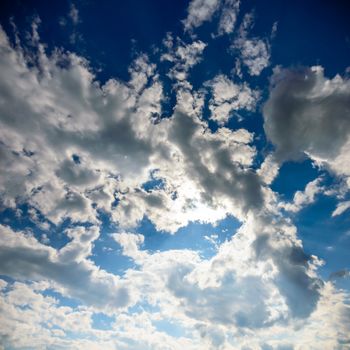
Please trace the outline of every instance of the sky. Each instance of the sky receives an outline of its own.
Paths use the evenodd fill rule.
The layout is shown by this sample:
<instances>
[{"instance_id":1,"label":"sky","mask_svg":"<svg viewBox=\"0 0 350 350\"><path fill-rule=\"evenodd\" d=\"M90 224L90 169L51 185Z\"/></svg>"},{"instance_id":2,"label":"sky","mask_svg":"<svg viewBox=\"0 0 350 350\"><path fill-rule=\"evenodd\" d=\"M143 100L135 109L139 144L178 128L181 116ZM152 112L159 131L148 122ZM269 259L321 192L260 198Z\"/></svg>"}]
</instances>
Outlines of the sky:
<instances>
[{"instance_id":1,"label":"sky","mask_svg":"<svg viewBox=\"0 0 350 350\"><path fill-rule=\"evenodd\" d=\"M0 9L0 349L95 350L350 350L350 39L349 4L345 1L164 0L90 0L62 1L4 0Z\"/></svg>"}]
</instances>

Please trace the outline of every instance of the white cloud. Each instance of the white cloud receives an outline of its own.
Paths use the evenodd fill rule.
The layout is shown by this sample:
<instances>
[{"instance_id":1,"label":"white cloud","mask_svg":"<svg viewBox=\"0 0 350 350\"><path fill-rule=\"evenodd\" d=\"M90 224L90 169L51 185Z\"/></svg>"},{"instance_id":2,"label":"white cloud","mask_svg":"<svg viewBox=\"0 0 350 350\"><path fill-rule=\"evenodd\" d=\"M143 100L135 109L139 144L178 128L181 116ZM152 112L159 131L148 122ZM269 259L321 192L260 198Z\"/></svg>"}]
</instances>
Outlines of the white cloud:
<instances>
[{"instance_id":1,"label":"white cloud","mask_svg":"<svg viewBox=\"0 0 350 350\"><path fill-rule=\"evenodd\" d=\"M336 216L341 215L350 208L350 201L346 201L338 203L336 209L333 211L332 216L332 217Z\"/></svg>"},{"instance_id":2,"label":"white cloud","mask_svg":"<svg viewBox=\"0 0 350 350\"><path fill-rule=\"evenodd\" d=\"M55 347L64 346L65 341L63 339L67 332L88 332L91 328L91 312L84 310L74 310L70 307L59 305L58 300L50 296L45 296L42 293L51 286L43 284L39 285L34 283L29 285L19 282L6 285L6 290L3 290L0 296L0 307L2 316L0 322L0 342L5 348L12 347L14 343L17 348L43 348L44 346Z\"/></svg>"},{"instance_id":3,"label":"white cloud","mask_svg":"<svg viewBox=\"0 0 350 350\"><path fill-rule=\"evenodd\" d=\"M102 86L95 82L85 60L74 55L56 51L50 56L46 55L42 45L38 43L40 67L28 67L29 60L20 46L15 49L10 46L5 33L1 31L1 47L2 53L1 67L3 99L6 95L6 104L1 103L1 166L3 170L0 185L1 196L6 205L15 207L16 203L28 202L39 210L50 220L57 224L65 218L81 222L87 221L96 222L96 210L91 206L95 202L100 209L111 210L111 204L114 200L114 193L120 189L119 181L124 180L122 187L127 187L130 181L143 182L148 178L150 158L157 142L161 137L153 123L154 114L159 113L162 96L162 87L155 77L146 89L140 79L148 79L153 73L153 67L148 65L144 58L135 64L135 73L132 67L130 87L112 79ZM139 82L135 82L139 73Z\"/></svg>"},{"instance_id":4,"label":"white cloud","mask_svg":"<svg viewBox=\"0 0 350 350\"><path fill-rule=\"evenodd\" d=\"M173 67L169 70L168 76L172 79L176 80L186 86L190 85L187 81L188 73L190 69L201 61L203 52L207 45L203 42L199 40L188 44L184 43L181 39L177 38L175 44L173 38L169 33L164 42L167 52L161 56L161 61L168 61L173 63Z\"/></svg>"},{"instance_id":5,"label":"white cloud","mask_svg":"<svg viewBox=\"0 0 350 350\"><path fill-rule=\"evenodd\" d=\"M325 342L331 347L346 339L347 326L343 323L348 316L347 306L343 303L347 297L335 291L330 284L323 285L314 271L321 261L304 253L300 242L296 237L295 227L285 220L271 220L271 217L259 218L252 216L247 221L231 239L220 246L216 255L208 260L201 258L195 252L186 250L173 250L151 253L140 248L143 239L141 235L129 234L116 235L117 239L123 247L124 254L134 258L140 268L127 270L125 277L143 290L143 299L159 311L152 317L158 317L162 320L171 319L174 324L181 325L191 332L192 345L199 341L201 348L208 349L216 348L231 349L247 346L259 348L264 343L274 348L288 344L294 344L298 350L312 345L317 348ZM317 335L320 330L326 331L321 339ZM295 333L290 334L290 326L295 327ZM327 324L323 321L327 318Z\"/></svg>"},{"instance_id":6,"label":"white cloud","mask_svg":"<svg viewBox=\"0 0 350 350\"><path fill-rule=\"evenodd\" d=\"M265 158L263 162L257 172L265 183L268 185L272 184L272 183L277 176L279 172L279 164L275 159L273 154L268 154Z\"/></svg>"},{"instance_id":7,"label":"white cloud","mask_svg":"<svg viewBox=\"0 0 350 350\"><path fill-rule=\"evenodd\" d=\"M158 228L174 232L179 228L194 220L214 222L232 211L240 217L250 206L246 202L252 201L253 208L261 204L262 196L258 178L249 169L256 151L248 144L253 140L245 130L232 131L222 128L213 134L200 119L203 102L203 95L186 87L178 87L176 111L171 119L154 123L154 114L161 114L162 87L155 72L155 66L149 63L146 56L139 57L130 68L131 80L127 84L110 79L103 87L97 83L85 60L73 54L58 52L49 57L40 45L40 71L46 72L39 79L37 68L29 68L26 57L20 47L13 49L2 31L2 59L3 89L9 96L7 105L14 103L16 108L8 109L2 104L1 125L2 149L6 176L2 177L1 193L4 201L13 207L18 203L29 203L54 224L58 224L67 218L75 222L90 222L98 225L98 209L103 209L124 227L135 225L147 214ZM188 46L180 44L173 49L169 58L185 71L198 62L198 56L206 46L200 42L194 42ZM148 193L136 189L146 182L151 171L157 168L167 187ZM238 99L230 95L231 101L237 108L254 104L248 87L237 87L224 78L233 89L239 89ZM216 96L219 101L219 80L215 86ZM117 209L112 207L115 197L119 199ZM61 60L67 62L62 68ZM27 113L24 119L22 110Z\"/></svg>"},{"instance_id":8,"label":"white cloud","mask_svg":"<svg viewBox=\"0 0 350 350\"><path fill-rule=\"evenodd\" d=\"M238 34L234 40L232 48L238 52L239 58L242 64L246 66L250 75L252 76L256 76L260 75L265 68L269 66L270 62L270 45L267 39L255 37L249 37L249 30L253 23L254 18L252 14L246 14L240 26Z\"/></svg>"},{"instance_id":9,"label":"white cloud","mask_svg":"<svg viewBox=\"0 0 350 350\"><path fill-rule=\"evenodd\" d=\"M283 160L300 158L304 154L308 155L317 165L324 166L337 175L344 178L349 186L350 168L347 160L350 148L350 124L348 116L350 84L348 80L337 75L332 79L325 78L323 67L316 66L297 70L290 70L277 68L272 79L272 87L269 98L264 107L265 132L276 148L276 157Z\"/></svg>"},{"instance_id":10,"label":"white cloud","mask_svg":"<svg viewBox=\"0 0 350 350\"><path fill-rule=\"evenodd\" d=\"M232 33L234 29L234 27L236 23L238 12L239 12L240 2L239 0L225 0L224 3L221 14L218 27L218 33L219 35Z\"/></svg>"},{"instance_id":11,"label":"white cloud","mask_svg":"<svg viewBox=\"0 0 350 350\"><path fill-rule=\"evenodd\" d=\"M142 260L145 256L145 253L140 251L139 248L141 244L143 244L144 240L144 236L143 235L128 233L117 233L112 235L116 242L120 244L123 250L123 255L130 257L137 262Z\"/></svg>"},{"instance_id":12,"label":"white cloud","mask_svg":"<svg viewBox=\"0 0 350 350\"><path fill-rule=\"evenodd\" d=\"M45 280L52 281L57 289L63 294L81 301L97 309L110 311L122 308L133 302L130 289L119 278L100 269L90 261L86 259L91 253L91 242L97 238L98 234L95 228L85 229L77 227L68 231L68 235L74 239L58 251L37 241L33 236L20 232L14 232L8 227L1 225L0 264L1 274L11 276L18 279Z\"/></svg>"},{"instance_id":13,"label":"white cloud","mask_svg":"<svg viewBox=\"0 0 350 350\"><path fill-rule=\"evenodd\" d=\"M299 211L306 206L314 202L317 195L323 192L325 188L321 186L322 178L318 178L308 183L303 191L297 191L294 195L293 201L290 203L279 202L279 207L291 212L295 213Z\"/></svg>"},{"instance_id":14,"label":"white cloud","mask_svg":"<svg viewBox=\"0 0 350 350\"><path fill-rule=\"evenodd\" d=\"M185 30L191 30L201 25L205 22L210 20L214 14L219 8L221 1L219 0L192 0L189 5L187 10L188 14L186 19L183 22Z\"/></svg>"},{"instance_id":15,"label":"white cloud","mask_svg":"<svg viewBox=\"0 0 350 350\"><path fill-rule=\"evenodd\" d=\"M239 10L240 4L240 0L192 0L189 5L187 11L188 14L186 19L181 22L183 22L185 31L192 32L195 28L200 27L203 23L211 21L219 11L218 30L218 36L225 34L229 34L233 32L236 22Z\"/></svg>"},{"instance_id":16,"label":"white cloud","mask_svg":"<svg viewBox=\"0 0 350 350\"><path fill-rule=\"evenodd\" d=\"M245 83L241 84L237 84L224 75L218 75L213 80L206 83L206 85L212 89L212 96L209 104L209 108L211 112L211 118L221 125L225 124L231 117L233 113L243 109L251 111L255 110L256 105L261 93L257 91L253 90Z\"/></svg>"}]
</instances>

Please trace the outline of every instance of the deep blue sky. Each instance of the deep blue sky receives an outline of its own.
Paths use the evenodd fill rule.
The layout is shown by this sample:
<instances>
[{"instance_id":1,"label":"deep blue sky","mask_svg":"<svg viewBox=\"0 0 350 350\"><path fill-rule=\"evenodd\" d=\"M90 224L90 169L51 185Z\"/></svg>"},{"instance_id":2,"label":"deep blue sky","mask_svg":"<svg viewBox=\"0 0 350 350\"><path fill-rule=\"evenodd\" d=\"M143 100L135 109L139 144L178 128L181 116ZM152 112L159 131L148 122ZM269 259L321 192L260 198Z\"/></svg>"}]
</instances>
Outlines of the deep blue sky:
<instances>
[{"instance_id":1,"label":"deep blue sky","mask_svg":"<svg viewBox=\"0 0 350 350\"><path fill-rule=\"evenodd\" d=\"M0 19L3 26L10 33L9 18L13 18L20 31L26 30L34 16L38 16L43 20L39 30L42 40L51 47L64 47L88 58L95 69L102 68L98 78L103 80L112 77L127 78L127 67L135 52L150 52L153 46L159 46L167 31L182 36L183 29L179 18L186 18L187 1L157 1L153 0L109 1L75 1L82 19L77 28L83 39L75 44L69 43L68 27L65 31L59 24L58 18L66 16L71 2L65 1L48 3L44 1L2 1ZM250 0L242 2L240 16L249 11L254 10L256 14L255 24L252 32L260 35L269 33L274 22L278 22L278 30L272 46L272 66L277 65L291 66L320 64L324 66L327 74L331 76L346 69L350 52L349 22L348 17L349 5L347 1L322 1L322 6L315 0L286 2L276 1L268 1L258 2ZM215 55L220 50L225 50L226 37L214 44L203 63L202 72L230 69L231 61L222 55ZM199 38L208 40L208 31L214 27L214 23L206 23L198 31Z\"/></svg>"}]
</instances>

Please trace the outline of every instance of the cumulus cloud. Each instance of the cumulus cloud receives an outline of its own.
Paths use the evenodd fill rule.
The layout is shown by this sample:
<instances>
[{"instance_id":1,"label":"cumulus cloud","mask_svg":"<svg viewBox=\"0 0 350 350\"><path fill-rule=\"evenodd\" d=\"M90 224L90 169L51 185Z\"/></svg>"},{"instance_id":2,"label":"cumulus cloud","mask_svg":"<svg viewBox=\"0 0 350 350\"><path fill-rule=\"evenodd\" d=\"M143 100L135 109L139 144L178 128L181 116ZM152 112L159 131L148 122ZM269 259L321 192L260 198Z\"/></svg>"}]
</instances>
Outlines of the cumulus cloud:
<instances>
[{"instance_id":1,"label":"cumulus cloud","mask_svg":"<svg viewBox=\"0 0 350 350\"><path fill-rule=\"evenodd\" d=\"M70 5L70 10L68 15L70 18L73 24L78 24L80 20L79 16L79 12L75 5L73 4Z\"/></svg>"},{"instance_id":2,"label":"cumulus cloud","mask_svg":"<svg viewBox=\"0 0 350 350\"><path fill-rule=\"evenodd\" d=\"M148 134L147 125L152 127L154 114L159 113L162 90L161 85L155 79L149 87L143 88L153 71L144 60L135 63L135 67L140 77L136 83L136 73L132 74L131 87L113 80L108 81L103 87L98 85L84 60L73 54L54 52L51 56L47 56L42 45L38 44L39 67L30 67L28 58L20 47L12 48L5 33L1 30L1 70L2 74L1 135L1 166L4 171L1 180L0 188L2 200L7 205L15 207L16 203L27 202L38 209L53 222L57 223L68 217L75 221L96 221L96 211L93 204L109 210L116 191L121 188L117 184L119 179L129 178L129 174L143 182L148 178L150 158L154 149L153 143L157 138L154 132L156 127Z\"/></svg>"},{"instance_id":3,"label":"cumulus cloud","mask_svg":"<svg viewBox=\"0 0 350 350\"><path fill-rule=\"evenodd\" d=\"M267 136L276 147L276 155L280 160L295 159L300 158L303 154L308 156L316 163L327 168L339 176L343 177L349 183L350 169L347 160L350 142L349 96L350 86L349 80L338 75L331 79L325 78L323 67L315 66L310 68L290 69L277 68L272 79L272 86L269 98L264 107L264 126Z\"/></svg>"},{"instance_id":4,"label":"cumulus cloud","mask_svg":"<svg viewBox=\"0 0 350 350\"><path fill-rule=\"evenodd\" d=\"M50 289L50 284L44 282L27 284L21 282L7 283L3 280L0 281L5 285L0 294L0 307L2 316L0 321L1 325L0 338L0 342L5 347L11 347L14 343L19 348L41 348L44 346L56 347L65 346L63 338L67 332L72 332L76 334L83 332L89 332L92 327L92 312L85 309L79 310L75 310L71 307L59 305L59 301L55 298L44 294L46 290ZM73 344L72 349L78 349Z\"/></svg>"},{"instance_id":5,"label":"cumulus cloud","mask_svg":"<svg viewBox=\"0 0 350 350\"><path fill-rule=\"evenodd\" d=\"M127 256L131 258L137 262L138 261L142 261L145 255L145 253L140 251L139 249L140 245L144 242L144 236L138 234L128 233L117 233L112 235L112 236L118 244L119 243L123 250L123 255Z\"/></svg>"},{"instance_id":6,"label":"cumulus cloud","mask_svg":"<svg viewBox=\"0 0 350 350\"><path fill-rule=\"evenodd\" d=\"M9 227L1 225L0 264L1 274L24 280L28 279L35 280L47 280L53 282L61 293L70 297L80 300L96 309L115 310L127 306L131 301L129 288L119 281L118 277L101 270L90 261L86 259L91 253L91 243L99 236L96 227L87 229L80 227L68 230L68 236L73 239L59 251L39 242L31 235L20 232L14 232Z\"/></svg>"},{"instance_id":7,"label":"cumulus cloud","mask_svg":"<svg viewBox=\"0 0 350 350\"><path fill-rule=\"evenodd\" d=\"M141 248L143 237L137 234L122 233L113 236L123 248L123 254L133 258L138 265L138 269L128 269L124 277L132 281L143 291L144 301L158 308L162 319L171 319L174 324L182 324L191 334L195 343L199 337L202 348L232 348L231 337L236 339L236 344L258 348L262 346L274 348L282 347L287 344L284 340L287 335L291 343L300 348L311 345L320 347L325 341L330 347L340 343L346 339L347 326L341 323L349 317L347 307L344 303L346 296L336 292L331 284L324 285L314 272L321 262L315 257L305 254L300 241L296 238L296 228L286 219L272 220L270 216L257 218L252 215L231 239L219 246L217 254L212 259L204 259L195 252L188 250L170 250L152 253ZM319 340L316 334L319 329L325 330L325 337ZM291 324L295 325L296 333L292 338L288 330ZM249 340L251 334L257 335ZM325 317L329 320L324 324Z\"/></svg>"},{"instance_id":8,"label":"cumulus cloud","mask_svg":"<svg viewBox=\"0 0 350 350\"><path fill-rule=\"evenodd\" d=\"M233 213L242 220L248 211L261 209L264 199L259 179L250 168L256 151L250 144L252 140L252 134L243 129L233 131L226 128L221 128L215 133L211 132L206 125L194 115L185 114L180 101L177 110L172 118L164 123L173 151L172 158L164 162L156 174L165 181L163 188L150 191L136 190L120 196L121 200L119 210L113 213L117 221L126 227L134 226L145 214L153 221L158 229L172 232L176 232L179 227L186 226L190 221L213 222L222 219L229 213ZM175 160L177 165L173 166Z\"/></svg>"},{"instance_id":9,"label":"cumulus cloud","mask_svg":"<svg viewBox=\"0 0 350 350\"><path fill-rule=\"evenodd\" d=\"M159 229L175 232L178 228L194 220L214 222L232 211L240 217L251 208L257 208L262 204L263 198L258 177L250 169L255 152L250 143L253 137L244 129L233 131L222 127L215 133L210 131L205 122L201 121L201 113L203 106L203 94L194 91L187 85L178 88L175 111L172 119L156 122L155 115L161 114L162 86L155 72L155 66L142 54L130 67L131 80L125 83L110 79L102 86L96 81L85 60L73 54L54 52L50 57L38 42L39 67L30 67L21 46L13 48L2 31L2 58L3 90L7 97L7 104L2 104L1 125L1 147L4 172L0 189L3 202L15 208L17 204L28 203L53 223L58 224L67 219L79 223L84 222L99 223L98 210L102 209L121 225L126 227L135 225L147 214ZM245 86L237 86L222 75L213 82L215 104L223 103L220 95L226 85L232 90L225 94L233 108L251 108L255 102L250 89ZM196 62L205 45L199 41L186 46L181 43L172 49L170 44L169 57L164 59L174 60L176 69L187 71ZM158 177L164 179L165 187L149 193L138 188L149 178L151 172L158 168ZM119 202L117 208L113 204L116 198ZM7 108L12 102L17 108Z\"/></svg>"}]
</instances>

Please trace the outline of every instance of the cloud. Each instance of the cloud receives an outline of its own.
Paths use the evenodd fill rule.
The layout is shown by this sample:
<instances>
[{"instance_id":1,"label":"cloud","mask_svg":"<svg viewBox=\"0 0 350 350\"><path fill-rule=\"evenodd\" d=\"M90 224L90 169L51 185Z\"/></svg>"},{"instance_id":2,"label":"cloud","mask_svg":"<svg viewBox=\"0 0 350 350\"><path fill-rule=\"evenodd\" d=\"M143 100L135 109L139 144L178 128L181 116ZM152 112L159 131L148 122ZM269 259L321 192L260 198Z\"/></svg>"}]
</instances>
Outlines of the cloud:
<instances>
[{"instance_id":1,"label":"cloud","mask_svg":"<svg viewBox=\"0 0 350 350\"><path fill-rule=\"evenodd\" d=\"M64 341L62 338L69 332L75 333L88 332L91 330L91 312L86 310L75 310L71 307L59 305L58 300L51 296L45 295L42 293L51 287L48 283L38 283L26 284L19 282L11 284L1 280L6 285L0 295L0 307L2 316L0 321L1 325L0 338L0 343L6 347L11 347L15 343L17 348L32 347L40 348L44 346L57 347L64 346Z\"/></svg>"},{"instance_id":2,"label":"cloud","mask_svg":"<svg viewBox=\"0 0 350 350\"><path fill-rule=\"evenodd\" d=\"M245 83L241 84L237 84L232 81L225 75L218 75L213 80L206 83L206 85L212 89L212 96L209 105L209 109L211 112L211 118L221 125L225 124L231 117L233 113L243 109L250 111L254 111L260 95L259 91L253 90Z\"/></svg>"},{"instance_id":3,"label":"cloud","mask_svg":"<svg viewBox=\"0 0 350 350\"><path fill-rule=\"evenodd\" d=\"M299 70L276 69L272 81L272 87L269 98L264 108L265 131L270 139L276 146L276 154L282 159L294 159L304 153L317 160L327 162L339 173L347 171L337 166L340 157L347 146L350 124L347 117L347 112L349 108L349 82L338 75L331 79L326 78L322 67L315 66L310 68L303 68Z\"/></svg>"},{"instance_id":4,"label":"cloud","mask_svg":"<svg viewBox=\"0 0 350 350\"><path fill-rule=\"evenodd\" d=\"M265 68L269 66L270 62L270 45L268 39L261 38L255 37L249 37L249 30L253 23L254 18L252 14L250 12L244 16L237 35L233 43L232 47L234 51L238 53L240 62L248 68L248 71L251 76L256 76L260 75Z\"/></svg>"},{"instance_id":5,"label":"cloud","mask_svg":"<svg viewBox=\"0 0 350 350\"><path fill-rule=\"evenodd\" d=\"M213 222L222 219L229 213L233 213L242 220L247 211L261 207L264 199L259 179L250 168L256 151L250 144L252 140L252 135L244 129L233 131L226 128L220 128L216 133L212 133L205 124L198 119L196 115L191 116L182 112L182 104L179 100L178 108L173 117L164 123L172 151L172 157L167 160L163 159L156 175L164 181L164 187L147 192L139 189L120 196L119 210L113 213L115 219L126 228L134 226L145 215L154 222L158 230L176 232L179 228L187 225L190 221Z\"/></svg>"},{"instance_id":6,"label":"cloud","mask_svg":"<svg viewBox=\"0 0 350 350\"><path fill-rule=\"evenodd\" d=\"M155 144L161 135L156 136L157 132L153 122L154 115L159 113L162 96L162 88L159 82L150 78L154 69L141 57L131 70L132 74L131 86L110 79L103 87L96 82L85 60L73 54L54 51L50 57L46 54L42 45L38 43L38 58L39 66L30 67L29 60L20 46L13 48L9 43L5 33L1 31L0 43L1 47L2 97L7 102L1 104L1 166L4 170L0 185L2 201L7 205L15 207L17 203L27 202L36 208L51 221L58 223L67 218L81 222L87 221L96 222L96 210L92 207L95 202L99 208L110 210L114 197L114 193L119 190L118 179L132 179L128 176L132 174L135 181L145 182L148 176L151 156L155 151ZM152 83L146 88L147 79L151 79ZM140 78L136 84L136 70Z\"/></svg>"},{"instance_id":7,"label":"cloud","mask_svg":"<svg viewBox=\"0 0 350 350\"><path fill-rule=\"evenodd\" d=\"M350 107L349 103L350 99L349 90L350 84L348 80L337 75L332 79L325 78L323 67L315 66L310 68L290 69L277 68L272 78L272 84L269 98L264 107L264 128L268 138L276 146L275 157L280 161L299 159L306 155L317 165L326 169L343 179L346 188L350 187L350 169L346 160L350 149L350 124L348 116ZM340 209L346 206L339 205Z\"/></svg>"},{"instance_id":8,"label":"cloud","mask_svg":"<svg viewBox=\"0 0 350 350\"><path fill-rule=\"evenodd\" d=\"M127 306L131 301L129 288L122 283L117 276L108 273L100 269L90 261L86 259L91 253L91 243L99 236L96 228L85 229L80 227L68 230L68 235L73 240L58 251L51 247L42 244L33 237L22 232L14 232L8 227L1 225L0 268L1 274L22 280L28 279L35 280L45 280L52 281L56 287L62 294L82 301L86 304L101 310L115 310Z\"/></svg>"},{"instance_id":9,"label":"cloud","mask_svg":"<svg viewBox=\"0 0 350 350\"><path fill-rule=\"evenodd\" d=\"M217 254L211 260L202 260L195 256L187 263L181 258L182 254L195 254L190 252L170 251L152 254L141 251L137 254L138 246L130 242L140 241L139 237L131 235L117 237L124 248L124 254L135 257L142 267L141 274L157 279L157 275L161 276L162 281L154 282L155 286L166 281L166 287L177 298L181 298L183 311L186 315L199 321L219 322L224 325L232 324L237 327L260 328L280 321L289 315L293 317L306 318L315 309L323 283L313 273L312 266L318 263L317 259L305 254L300 243L295 237L295 228L286 222L280 221L273 224L267 224L268 218L255 220L252 216L239 230L233 238L220 246ZM176 256L177 264L183 264L182 268L169 264ZM165 269L161 274L155 273L154 269ZM159 259L163 262L159 266L154 263ZM133 275L138 273L129 270L129 274ZM231 294L234 289L237 294ZM279 237L278 242L273 238ZM301 305L300 300L305 300Z\"/></svg>"},{"instance_id":10,"label":"cloud","mask_svg":"<svg viewBox=\"0 0 350 350\"><path fill-rule=\"evenodd\" d=\"M268 185L272 184L272 183L277 176L279 172L279 168L280 168L279 162L277 162L274 156L274 154L268 154L265 158L257 172L261 178L264 183Z\"/></svg>"},{"instance_id":11,"label":"cloud","mask_svg":"<svg viewBox=\"0 0 350 350\"><path fill-rule=\"evenodd\" d=\"M338 203L336 209L333 211L332 216L333 217L340 215L342 215L344 212L350 208L350 201L346 201Z\"/></svg>"},{"instance_id":12,"label":"cloud","mask_svg":"<svg viewBox=\"0 0 350 350\"><path fill-rule=\"evenodd\" d=\"M175 44L173 38L169 32L164 42L164 44L167 50L161 57L161 61L168 61L173 63L173 67L169 70L168 76L172 79L176 80L181 83L188 85L187 79L189 70L195 65L201 61L203 52L207 45L203 42L199 40L188 44L184 43L181 39L177 38Z\"/></svg>"},{"instance_id":13,"label":"cloud","mask_svg":"<svg viewBox=\"0 0 350 350\"><path fill-rule=\"evenodd\" d=\"M117 234L112 234L112 236L115 240L116 242L120 244L123 250L123 255L127 256L131 258L136 262L141 261L145 258L145 253L139 250L140 245L144 243L144 236L139 234L125 233L115 233Z\"/></svg>"},{"instance_id":14,"label":"cloud","mask_svg":"<svg viewBox=\"0 0 350 350\"><path fill-rule=\"evenodd\" d=\"M155 65L150 63L145 55L139 56L130 67L131 80L125 83L110 79L102 86L98 83L85 60L73 54L56 51L51 55L46 54L43 46L38 42L38 67L30 67L21 46L13 48L8 41L5 33L1 31L3 90L8 103L1 106L1 148L4 172L0 189L3 202L15 208L19 203L27 203L55 225L67 219L77 223L88 222L97 224L99 220L98 210L103 210L123 227L135 226L146 214L159 229L174 232L191 221L215 222L231 212L241 218L249 209L261 206L263 198L259 177L250 169L255 153L251 135L244 129L233 131L222 127L215 133L209 130L207 124L200 119L205 97L202 93L194 91L187 83L177 88L177 99L174 115L170 119L159 120L163 98L162 85L155 71ZM213 111L228 100L232 108L252 108L255 103L254 94L247 86L234 84L224 76L218 76L213 82ZM205 44L197 41L185 46L180 40L177 46L168 43L169 53L166 59L174 61L174 69L186 72L198 61ZM154 169L159 169L158 176L163 179L166 186L150 193L139 189L146 182ZM227 86L225 102L220 95ZM118 205L113 207L114 200L118 198ZM12 104L17 107L9 109L5 107Z\"/></svg>"},{"instance_id":15,"label":"cloud","mask_svg":"<svg viewBox=\"0 0 350 350\"><path fill-rule=\"evenodd\" d=\"M286 337L294 344L302 348L311 344L335 344L345 337L347 327L343 325L338 329L340 320L346 319L347 308L343 302L346 296L338 294L331 285L326 285L317 277L315 270L320 263L316 257L305 254L300 241L296 238L296 229L285 219L273 219L269 216L257 218L252 215L230 239L219 246L217 254L210 259L201 258L196 252L189 250L170 250L152 253L140 248L144 238L138 234L119 234L114 237L122 245L124 254L134 259L139 268L127 270L125 277L143 291L144 300L158 310L162 320L171 319L174 324L182 324L190 332L195 343L198 335L203 348L234 348L231 342L233 336L236 340L236 346L251 346L259 348L264 341L273 348L287 346ZM333 312L332 304L337 305L335 314L324 325L325 316ZM324 329L326 336L321 340L316 336L317 330ZM295 326L295 336L290 335L290 325ZM257 335L249 340L251 334Z\"/></svg>"},{"instance_id":16,"label":"cloud","mask_svg":"<svg viewBox=\"0 0 350 350\"><path fill-rule=\"evenodd\" d=\"M232 33L234 30L240 6L240 0L192 0L189 5L187 11L187 18L183 22L185 31L192 32L196 28L201 26L204 22L208 22L212 20L215 15L219 12L219 19L218 23L217 36L219 36Z\"/></svg>"},{"instance_id":17,"label":"cloud","mask_svg":"<svg viewBox=\"0 0 350 350\"><path fill-rule=\"evenodd\" d=\"M240 5L240 1L238 0L225 0L224 3L219 21L218 29L218 33L219 35L228 34L232 33L234 29L236 22L239 10Z\"/></svg>"},{"instance_id":18,"label":"cloud","mask_svg":"<svg viewBox=\"0 0 350 350\"><path fill-rule=\"evenodd\" d=\"M324 186L319 186L322 182L322 178L318 178L309 182L306 186L304 191L297 191L294 196L292 203L285 203L283 202L279 203L279 207L283 208L285 210L295 213L299 211L304 207L314 202L317 194L319 194L323 192L325 188Z\"/></svg>"},{"instance_id":19,"label":"cloud","mask_svg":"<svg viewBox=\"0 0 350 350\"><path fill-rule=\"evenodd\" d=\"M221 1L219 0L192 0L189 5L187 10L188 14L186 19L183 22L185 30L191 30L201 25L205 22L210 20L214 14L219 8Z\"/></svg>"},{"instance_id":20,"label":"cloud","mask_svg":"<svg viewBox=\"0 0 350 350\"><path fill-rule=\"evenodd\" d=\"M189 338L181 337L177 338L169 336L164 332L157 330L150 315L145 312L137 314L120 314L110 317L109 329L102 329L94 324L94 320L99 317L102 313L95 313L82 305L77 308L60 301L57 292L53 297L50 283L26 283L18 282L10 283L0 280L3 288L0 292L0 308L2 316L0 320L0 343L5 348L16 346L18 348L43 348L48 347L54 349L71 349L75 350L86 349L97 350L102 348L110 350L115 349L146 349L151 350L172 349L179 350L183 348L196 349Z\"/></svg>"}]
</instances>

